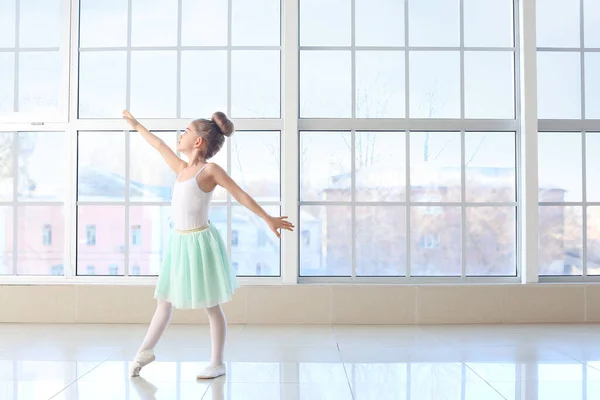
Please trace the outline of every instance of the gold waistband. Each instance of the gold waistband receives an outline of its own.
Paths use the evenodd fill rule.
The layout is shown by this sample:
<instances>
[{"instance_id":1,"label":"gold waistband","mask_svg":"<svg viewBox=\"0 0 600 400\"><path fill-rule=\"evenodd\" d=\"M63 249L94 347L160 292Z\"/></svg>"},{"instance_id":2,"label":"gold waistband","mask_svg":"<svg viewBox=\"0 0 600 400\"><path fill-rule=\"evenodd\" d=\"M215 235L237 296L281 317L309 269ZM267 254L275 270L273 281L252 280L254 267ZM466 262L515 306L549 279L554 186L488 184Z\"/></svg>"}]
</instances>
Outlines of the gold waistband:
<instances>
[{"instance_id":1,"label":"gold waistband","mask_svg":"<svg viewBox=\"0 0 600 400\"><path fill-rule=\"evenodd\" d=\"M208 224L200 227L189 229L184 230L178 229L174 229L175 232L182 234L186 234L198 232L208 229L210 227L210 223Z\"/></svg>"}]
</instances>

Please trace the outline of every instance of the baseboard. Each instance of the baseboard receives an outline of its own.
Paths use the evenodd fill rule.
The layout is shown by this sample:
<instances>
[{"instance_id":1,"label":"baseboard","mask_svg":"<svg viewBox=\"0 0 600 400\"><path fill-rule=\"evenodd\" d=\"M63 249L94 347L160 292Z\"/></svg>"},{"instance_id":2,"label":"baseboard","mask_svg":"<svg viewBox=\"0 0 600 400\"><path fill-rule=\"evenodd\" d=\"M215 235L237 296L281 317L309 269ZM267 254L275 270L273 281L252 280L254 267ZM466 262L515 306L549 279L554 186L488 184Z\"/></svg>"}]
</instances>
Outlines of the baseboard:
<instances>
[{"instance_id":1,"label":"baseboard","mask_svg":"<svg viewBox=\"0 0 600 400\"><path fill-rule=\"evenodd\" d=\"M600 322L600 283L510 285L442 285L420 286L380 285L339 285L243 286L236 292L232 301L223 306L229 321L234 324L307 324L315 325L336 324L480 324L521 323L575 323ZM36 285L22 286L14 285L0 286L0 323L148 323L154 311L155 305L152 286L102 285ZM207 323L205 313L200 310L176 310L173 323L190 324Z\"/></svg>"}]
</instances>

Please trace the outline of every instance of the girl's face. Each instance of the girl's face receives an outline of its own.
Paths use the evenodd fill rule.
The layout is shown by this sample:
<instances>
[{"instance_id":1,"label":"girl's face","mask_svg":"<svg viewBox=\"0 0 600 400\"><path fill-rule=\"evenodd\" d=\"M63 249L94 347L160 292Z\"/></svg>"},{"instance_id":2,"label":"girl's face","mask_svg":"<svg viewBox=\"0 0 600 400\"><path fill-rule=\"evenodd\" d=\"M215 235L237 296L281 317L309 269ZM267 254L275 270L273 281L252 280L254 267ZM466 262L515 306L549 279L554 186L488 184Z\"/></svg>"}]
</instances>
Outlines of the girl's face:
<instances>
[{"instance_id":1,"label":"girl's face","mask_svg":"<svg viewBox=\"0 0 600 400\"><path fill-rule=\"evenodd\" d=\"M183 133L179 136L177 149L181 152L185 152L190 151L196 148L201 148L203 141L202 137L197 134L195 128L190 124Z\"/></svg>"}]
</instances>

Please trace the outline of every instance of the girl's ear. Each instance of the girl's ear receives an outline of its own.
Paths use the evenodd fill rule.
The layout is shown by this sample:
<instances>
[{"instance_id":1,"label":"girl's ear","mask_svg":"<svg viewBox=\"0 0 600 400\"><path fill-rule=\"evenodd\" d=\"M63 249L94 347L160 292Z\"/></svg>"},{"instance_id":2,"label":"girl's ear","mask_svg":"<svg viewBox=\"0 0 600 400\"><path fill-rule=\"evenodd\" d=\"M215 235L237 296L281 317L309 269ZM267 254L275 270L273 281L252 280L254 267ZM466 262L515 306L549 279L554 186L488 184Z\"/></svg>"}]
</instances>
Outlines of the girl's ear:
<instances>
[{"instance_id":1,"label":"girl's ear","mask_svg":"<svg viewBox=\"0 0 600 400\"><path fill-rule=\"evenodd\" d=\"M201 147L203 145L204 139L202 137L198 137L195 143L196 148L197 147Z\"/></svg>"}]
</instances>

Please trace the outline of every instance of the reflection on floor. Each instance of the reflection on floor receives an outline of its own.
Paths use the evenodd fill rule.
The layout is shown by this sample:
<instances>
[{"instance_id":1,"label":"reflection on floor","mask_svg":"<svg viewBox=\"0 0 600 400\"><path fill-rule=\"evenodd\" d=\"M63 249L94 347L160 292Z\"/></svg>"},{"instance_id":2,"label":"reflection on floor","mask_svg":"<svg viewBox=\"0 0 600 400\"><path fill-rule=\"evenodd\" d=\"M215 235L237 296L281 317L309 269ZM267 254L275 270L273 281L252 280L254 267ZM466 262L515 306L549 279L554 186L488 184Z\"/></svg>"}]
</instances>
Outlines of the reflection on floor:
<instances>
[{"instance_id":1,"label":"reflection on floor","mask_svg":"<svg viewBox=\"0 0 600 400\"><path fill-rule=\"evenodd\" d=\"M453 400L458 399L550 399L571 400L600 398L600 325L438 326L411 327L291 326L285 327L231 326L227 356L229 372L226 378L213 381L196 381L195 376L210 353L207 326L172 326L157 349L157 361L143 370L141 378L128 378L129 364L146 327L135 325L13 325L0 325L0 399L13 400L72 399L197 399L222 400L369 399Z\"/></svg>"}]
</instances>

